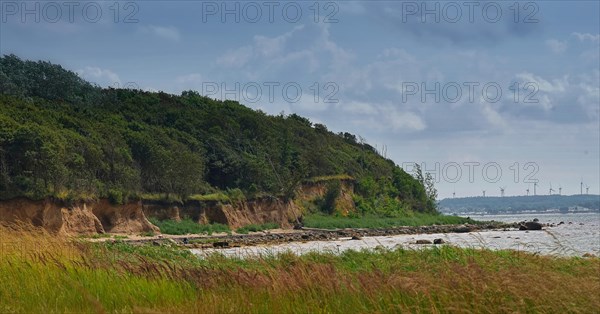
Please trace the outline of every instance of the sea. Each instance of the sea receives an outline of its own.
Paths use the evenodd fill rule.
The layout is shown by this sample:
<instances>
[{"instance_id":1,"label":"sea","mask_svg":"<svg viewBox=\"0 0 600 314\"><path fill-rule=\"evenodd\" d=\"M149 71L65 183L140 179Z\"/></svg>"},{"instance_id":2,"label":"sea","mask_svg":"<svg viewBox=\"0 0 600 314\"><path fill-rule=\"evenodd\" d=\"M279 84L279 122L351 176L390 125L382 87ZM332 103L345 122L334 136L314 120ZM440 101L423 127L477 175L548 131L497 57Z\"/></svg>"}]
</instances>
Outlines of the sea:
<instances>
[{"instance_id":1,"label":"sea","mask_svg":"<svg viewBox=\"0 0 600 314\"><path fill-rule=\"evenodd\" d=\"M193 249L192 252L201 258L217 252L229 257L245 258L250 257L271 256L279 253L290 252L297 254L305 254L309 252L323 252L340 253L347 250L357 250L383 248L392 249L400 247L408 249L425 249L433 247L433 244L416 244L416 240L427 240L442 239L446 244L466 248L525 251L536 254L558 256L582 256L591 254L595 256L600 256L600 213L596 212L586 213L549 213L502 215L483 215L471 216L474 220L510 222L530 221L537 218L541 224L550 224L555 226L544 227L542 231L500 230L483 231L464 233L425 234L367 237L357 240L346 238L330 241L319 241L288 243L272 245L218 249Z\"/></svg>"}]
</instances>

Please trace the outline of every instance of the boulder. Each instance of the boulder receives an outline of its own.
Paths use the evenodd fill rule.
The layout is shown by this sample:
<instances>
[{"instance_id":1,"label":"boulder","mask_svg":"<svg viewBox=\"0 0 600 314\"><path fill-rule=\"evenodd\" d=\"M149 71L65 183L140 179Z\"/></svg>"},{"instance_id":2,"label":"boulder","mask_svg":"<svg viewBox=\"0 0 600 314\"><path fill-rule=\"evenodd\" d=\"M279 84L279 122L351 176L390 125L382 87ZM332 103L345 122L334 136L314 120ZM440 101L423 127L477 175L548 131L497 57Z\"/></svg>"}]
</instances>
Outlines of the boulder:
<instances>
[{"instance_id":1,"label":"boulder","mask_svg":"<svg viewBox=\"0 0 600 314\"><path fill-rule=\"evenodd\" d=\"M416 240L416 244L431 244L433 243L429 240L421 239L420 240Z\"/></svg>"},{"instance_id":2,"label":"boulder","mask_svg":"<svg viewBox=\"0 0 600 314\"><path fill-rule=\"evenodd\" d=\"M439 238L438 239L434 239L433 244L444 244L445 242L443 239Z\"/></svg>"},{"instance_id":3,"label":"boulder","mask_svg":"<svg viewBox=\"0 0 600 314\"><path fill-rule=\"evenodd\" d=\"M532 222L526 222L525 224L525 228L526 226L527 230L542 230L542 224L539 224L541 223L534 221L530 221Z\"/></svg>"},{"instance_id":4,"label":"boulder","mask_svg":"<svg viewBox=\"0 0 600 314\"><path fill-rule=\"evenodd\" d=\"M229 243L225 241L217 241L219 242L214 242L213 245L214 248L225 248L229 247Z\"/></svg>"},{"instance_id":5,"label":"boulder","mask_svg":"<svg viewBox=\"0 0 600 314\"><path fill-rule=\"evenodd\" d=\"M465 233L470 232L474 229L469 226L465 225L461 225L463 226L459 226L453 229L452 231L458 233Z\"/></svg>"}]
</instances>

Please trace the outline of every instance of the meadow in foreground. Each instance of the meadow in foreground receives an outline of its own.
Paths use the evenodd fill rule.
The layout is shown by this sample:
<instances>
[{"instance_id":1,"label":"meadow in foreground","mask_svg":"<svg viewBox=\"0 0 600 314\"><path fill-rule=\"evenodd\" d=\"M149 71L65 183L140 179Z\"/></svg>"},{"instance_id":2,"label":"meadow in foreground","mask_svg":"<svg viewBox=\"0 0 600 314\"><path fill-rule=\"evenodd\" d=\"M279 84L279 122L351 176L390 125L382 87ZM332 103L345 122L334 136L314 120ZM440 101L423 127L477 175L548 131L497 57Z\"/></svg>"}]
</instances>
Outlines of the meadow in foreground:
<instances>
[{"instance_id":1,"label":"meadow in foreground","mask_svg":"<svg viewBox=\"0 0 600 314\"><path fill-rule=\"evenodd\" d=\"M245 313L326 312L337 313L375 312L424 312L445 313L476 312L480 313L553 312L594 313L600 308L600 296L596 293L600 288L600 258L562 258L539 256L521 252L460 249L447 246L425 250L397 250L349 251L339 255L316 253L300 256L291 253L244 260L227 258L217 254L201 261L187 251L167 246L137 246L121 242L107 243L91 243L81 240L53 237L41 232L17 232L0 229L2 240L0 266L0 313L59 312L194 312L205 313L222 312Z\"/></svg>"}]
</instances>

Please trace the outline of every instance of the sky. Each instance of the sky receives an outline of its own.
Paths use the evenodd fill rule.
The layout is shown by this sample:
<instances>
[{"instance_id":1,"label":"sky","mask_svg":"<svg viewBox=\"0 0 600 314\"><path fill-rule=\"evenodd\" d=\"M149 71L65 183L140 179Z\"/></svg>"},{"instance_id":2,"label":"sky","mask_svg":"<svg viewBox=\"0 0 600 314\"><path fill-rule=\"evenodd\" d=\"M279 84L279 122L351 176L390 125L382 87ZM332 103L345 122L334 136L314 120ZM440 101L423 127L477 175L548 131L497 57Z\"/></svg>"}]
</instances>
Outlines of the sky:
<instances>
[{"instance_id":1,"label":"sky","mask_svg":"<svg viewBox=\"0 0 600 314\"><path fill-rule=\"evenodd\" d=\"M179 94L190 89L216 99L235 99L248 106L272 114L299 114L334 131L354 133L411 173L416 162L435 177L439 198L487 195L498 196L502 187L507 195L543 194L554 193L579 194L583 181L583 193L600 194L600 1L479 1L342 1L94 1L0 1L0 6L0 54L15 54L23 59L51 61L78 73L82 78L102 86L125 87Z\"/></svg>"}]
</instances>

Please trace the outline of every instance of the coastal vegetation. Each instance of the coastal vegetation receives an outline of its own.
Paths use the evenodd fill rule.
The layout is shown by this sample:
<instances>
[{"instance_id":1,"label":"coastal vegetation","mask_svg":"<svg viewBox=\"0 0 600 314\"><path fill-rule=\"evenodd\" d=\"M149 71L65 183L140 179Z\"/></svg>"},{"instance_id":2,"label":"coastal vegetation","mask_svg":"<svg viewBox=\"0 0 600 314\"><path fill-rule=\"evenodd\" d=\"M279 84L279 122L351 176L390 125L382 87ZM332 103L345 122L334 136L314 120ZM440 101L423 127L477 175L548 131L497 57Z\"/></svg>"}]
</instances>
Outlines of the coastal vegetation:
<instances>
[{"instance_id":1,"label":"coastal vegetation","mask_svg":"<svg viewBox=\"0 0 600 314\"><path fill-rule=\"evenodd\" d=\"M227 225L215 223L216 224L200 224L190 219L184 219L180 221L170 220L159 220L155 218L148 219L156 226L160 228L161 233L174 235L197 234L206 234L210 235L214 233L231 232L230 228Z\"/></svg>"},{"instance_id":2,"label":"coastal vegetation","mask_svg":"<svg viewBox=\"0 0 600 314\"><path fill-rule=\"evenodd\" d=\"M25 61L13 55L0 57L0 199L23 197L32 199L53 198L67 202L90 201L105 198L118 205L134 200L158 200L171 202L200 201L233 202L261 197L293 199L299 185L336 181L351 181L355 183L355 201L360 215L372 213L389 218L413 212L436 214L436 193L430 177L419 173L415 178L384 157L360 137L346 132L332 132L322 125L295 114L269 115L259 110L253 110L234 101L220 101L205 97L194 91L184 91L181 95L126 89L102 88L88 83L72 72L45 61ZM320 211L332 214L336 212L331 199L324 198Z\"/></svg>"},{"instance_id":3,"label":"coastal vegetation","mask_svg":"<svg viewBox=\"0 0 600 314\"><path fill-rule=\"evenodd\" d=\"M488 313L552 313L557 312L594 313L600 306L599 258L564 258L534 255L526 252L465 249L443 246L420 250L397 249L391 250L347 251L338 255L330 253L312 253L300 256L289 253L245 259L227 258L217 253L201 259L175 246L134 245L118 241L97 243L50 236L41 231L20 231L0 229L2 252L0 260L0 313L57 312L99 313L112 312L195 312L302 313L319 311L331 313L368 312L425 312L448 313L465 312Z\"/></svg>"},{"instance_id":4,"label":"coastal vegetation","mask_svg":"<svg viewBox=\"0 0 600 314\"><path fill-rule=\"evenodd\" d=\"M463 224L472 224L483 223L472 219L456 216L451 216L435 215L414 213L410 215L405 215L398 217L382 217L377 215L369 214L364 216L352 217L335 216L319 214L309 215L304 218L304 226L312 228L329 229L358 228L390 228L404 226L419 226L440 225Z\"/></svg>"}]
</instances>

